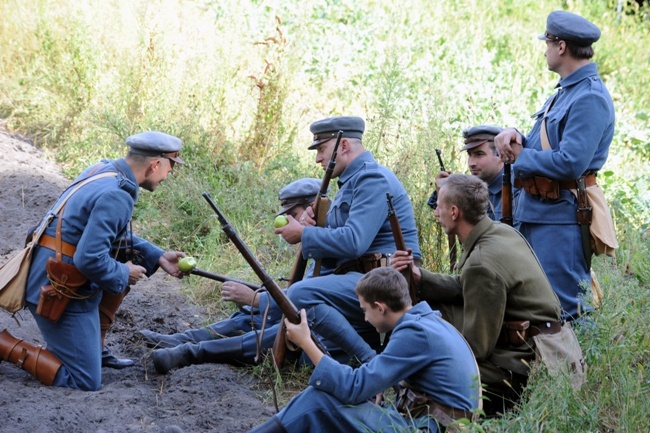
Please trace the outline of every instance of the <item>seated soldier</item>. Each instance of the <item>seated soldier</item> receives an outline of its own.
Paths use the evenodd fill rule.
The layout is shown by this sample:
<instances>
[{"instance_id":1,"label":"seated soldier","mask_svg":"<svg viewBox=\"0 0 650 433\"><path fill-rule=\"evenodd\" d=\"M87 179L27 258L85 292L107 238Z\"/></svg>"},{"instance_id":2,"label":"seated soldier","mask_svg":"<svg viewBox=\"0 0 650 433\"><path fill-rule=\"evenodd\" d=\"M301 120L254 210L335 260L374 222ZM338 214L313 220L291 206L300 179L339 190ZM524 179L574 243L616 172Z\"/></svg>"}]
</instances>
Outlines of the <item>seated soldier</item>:
<instances>
[{"instance_id":1,"label":"seated soldier","mask_svg":"<svg viewBox=\"0 0 650 433\"><path fill-rule=\"evenodd\" d=\"M531 337L541 333L548 334L560 332L562 328L560 304L531 248L519 232L507 225L493 222L486 215L488 192L485 183L475 176L454 174L442 180L435 214L446 233L456 235L463 246L463 254L458 264L458 274L448 275L435 273L413 266L413 261L408 252L398 251L392 256L392 265L397 271L411 265L414 277L420 286L420 296L434 308L439 308L443 316L461 332L471 347L478 363L488 399L483 404L487 416L510 409L518 399L527 382L530 362L535 359L535 344Z\"/></svg>"},{"instance_id":2,"label":"seated soldier","mask_svg":"<svg viewBox=\"0 0 650 433\"><path fill-rule=\"evenodd\" d=\"M157 333L146 329L140 331L149 347L162 348L170 348L186 343L197 343L210 340L240 335L253 330L253 326L259 330L262 325L262 315L257 308L254 290L242 284L232 281L223 283L221 291L222 300L236 302L242 309L232 314L230 318L213 323L205 327L193 329L170 335ZM303 178L290 183L279 191L280 209L276 216L283 215L288 215L298 220L305 210L315 200L321 185L321 180L314 178ZM250 309L245 307L253 307L253 316ZM267 325L271 325L276 322L271 323L267 321Z\"/></svg>"},{"instance_id":3,"label":"seated soldier","mask_svg":"<svg viewBox=\"0 0 650 433\"><path fill-rule=\"evenodd\" d=\"M295 325L286 320L287 337L304 350L316 366L307 389L292 399L281 412L253 430L252 433L313 432L398 432L423 430L435 432L461 418L472 418L472 411L480 406L479 373L471 351L459 332L446 322L423 301L412 307L406 280L400 273L389 267L375 268L360 278L355 289L366 320L381 333L392 331L392 335L384 351L357 369L339 363L321 353L311 339L305 310L301 311L301 324ZM372 404L371 398L379 404L383 391L399 383L402 388L395 406ZM418 395L423 401L417 406L409 404L407 396Z\"/></svg>"}]
</instances>

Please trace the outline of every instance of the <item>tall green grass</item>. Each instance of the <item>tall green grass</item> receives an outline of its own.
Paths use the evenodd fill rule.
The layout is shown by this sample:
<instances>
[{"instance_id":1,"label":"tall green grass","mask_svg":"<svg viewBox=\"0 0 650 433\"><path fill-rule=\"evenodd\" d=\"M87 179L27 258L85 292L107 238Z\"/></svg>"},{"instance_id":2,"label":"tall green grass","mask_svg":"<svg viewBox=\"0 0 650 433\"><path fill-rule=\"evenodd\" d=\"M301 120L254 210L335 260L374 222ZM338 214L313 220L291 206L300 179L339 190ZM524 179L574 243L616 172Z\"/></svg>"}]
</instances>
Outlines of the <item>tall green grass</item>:
<instances>
[{"instance_id":1,"label":"tall green grass","mask_svg":"<svg viewBox=\"0 0 650 433\"><path fill-rule=\"evenodd\" d=\"M550 11L564 9L579 13L598 24L603 33L594 55L617 109L617 130L607 163L598 179L610 201L621 246L615 269L607 266L597 269L608 298L596 317L596 327L580 336L591 365L589 385L576 395L540 376L529 388L528 404L511 419L486 423L490 430L555 431L642 431L643 420L648 426L647 361L650 342L641 321L648 310L650 198L646 171L650 157L650 86L648 38L650 27L648 9L613 1L382 0L240 1L139 0L124 1L0 0L0 115L12 130L29 135L73 177L95 160L122 156L127 135L155 128L183 138L186 165L178 168L168 183L154 193L142 195L135 216L140 233L169 248L180 249L198 257L200 267L254 282L256 277L224 235L200 192L209 191L233 226L273 276L289 275L294 250L272 233L272 218L278 205L277 192L286 182L307 176L322 176L306 147L310 142L309 123L329 115L359 115L367 119L366 146L400 177L413 201L426 268L446 270L447 241L426 204L438 166L434 148L441 148L447 169L466 172L466 157L461 151L461 129L483 122L529 130L531 116L551 93L559 77L546 69L543 43L536 40ZM221 302L213 283L191 277L185 291L211 308L216 318L232 308Z\"/></svg>"}]
</instances>

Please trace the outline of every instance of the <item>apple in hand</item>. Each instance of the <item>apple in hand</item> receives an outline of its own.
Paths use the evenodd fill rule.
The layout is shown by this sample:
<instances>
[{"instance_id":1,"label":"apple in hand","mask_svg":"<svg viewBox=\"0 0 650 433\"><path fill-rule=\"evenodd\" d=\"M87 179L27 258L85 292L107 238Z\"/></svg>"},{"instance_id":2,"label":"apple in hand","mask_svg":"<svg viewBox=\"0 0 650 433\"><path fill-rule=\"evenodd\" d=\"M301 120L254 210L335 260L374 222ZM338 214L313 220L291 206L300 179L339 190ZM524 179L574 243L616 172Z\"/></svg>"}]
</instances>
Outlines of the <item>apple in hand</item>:
<instances>
[{"instance_id":1,"label":"apple in hand","mask_svg":"<svg viewBox=\"0 0 650 433\"><path fill-rule=\"evenodd\" d=\"M288 220L285 215L280 215L276 217L273 224L275 228L278 228L283 227L288 224L289 221Z\"/></svg>"},{"instance_id":2,"label":"apple in hand","mask_svg":"<svg viewBox=\"0 0 650 433\"><path fill-rule=\"evenodd\" d=\"M184 257L178 262L178 266L181 271L185 273L189 272L194 269L197 265L197 260L193 257Z\"/></svg>"}]
</instances>

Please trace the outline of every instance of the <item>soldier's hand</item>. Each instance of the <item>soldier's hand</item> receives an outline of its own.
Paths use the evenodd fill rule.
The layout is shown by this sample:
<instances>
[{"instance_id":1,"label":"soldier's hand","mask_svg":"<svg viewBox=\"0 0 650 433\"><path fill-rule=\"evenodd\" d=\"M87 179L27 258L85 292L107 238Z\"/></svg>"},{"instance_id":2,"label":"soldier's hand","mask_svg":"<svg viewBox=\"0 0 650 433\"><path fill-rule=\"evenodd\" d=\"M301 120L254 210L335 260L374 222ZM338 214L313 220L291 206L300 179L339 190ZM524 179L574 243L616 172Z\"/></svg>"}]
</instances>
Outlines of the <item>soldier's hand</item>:
<instances>
[{"instance_id":1,"label":"soldier's hand","mask_svg":"<svg viewBox=\"0 0 650 433\"><path fill-rule=\"evenodd\" d=\"M448 177L451 175L451 171L440 171L436 176L434 181L436 190L440 191L439 190L440 188L439 181Z\"/></svg>"},{"instance_id":2,"label":"soldier's hand","mask_svg":"<svg viewBox=\"0 0 650 433\"><path fill-rule=\"evenodd\" d=\"M415 266L412 254L412 249L408 248L407 251L401 251L399 250L392 254L390 258L390 264L395 270L401 271L409 267L412 269L412 272L415 279L415 283L419 284L421 273L419 268Z\"/></svg>"},{"instance_id":3,"label":"soldier's hand","mask_svg":"<svg viewBox=\"0 0 650 433\"><path fill-rule=\"evenodd\" d=\"M522 148L522 138L520 133L514 128L506 128L494 138L494 144L499 155L504 163L514 163Z\"/></svg>"},{"instance_id":4,"label":"soldier's hand","mask_svg":"<svg viewBox=\"0 0 650 433\"><path fill-rule=\"evenodd\" d=\"M178 251L168 251L161 256L158 261L158 265L168 274L178 278L182 278L185 274L178 268L178 263L181 258L185 257L185 253Z\"/></svg>"},{"instance_id":5,"label":"soldier's hand","mask_svg":"<svg viewBox=\"0 0 650 433\"><path fill-rule=\"evenodd\" d=\"M301 321L299 324L292 324L289 320L285 318L284 323L286 330L286 335L288 339L298 346L304 349L308 344L312 344L310 329L308 325L306 313L305 309L301 309L300 313Z\"/></svg>"},{"instance_id":6,"label":"soldier's hand","mask_svg":"<svg viewBox=\"0 0 650 433\"><path fill-rule=\"evenodd\" d=\"M290 215L287 215L287 220L289 221L285 226L275 229L275 233L281 235L285 241L292 245L301 242L302 233L304 226Z\"/></svg>"},{"instance_id":7,"label":"soldier's hand","mask_svg":"<svg viewBox=\"0 0 650 433\"><path fill-rule=\"evenodd\" d=\"M146 270L143 266L135 265L130 261L125 263L129 268L129 275L128 284L131 286L136 284L140 280L146 277Z\"/></svg>"},{"instance_id":8,"label":"soldier's hand","mask_svg":"<svg viewBox=\"0 0 650 433\"><path fill-rule=\"evenodd\" d=\"M256 297L254 290L242 284L231 281L227 281L222 284L221 293L222 299L227 301L234 302L239 305L259 306L259 298ZM253 305L254 298L258 305Z\"/></svg>"},{"instance_id":9,"label":"soldier's hand","mask_svg":"<svg viewBox=\"0 0 650 433\"><path fill-rule=\"evenodd\" d=\"M316 217L313 208L310 206L308 206L300 217L299 222L304 226L308 226L308 225L312 226L316 225Z\"/></svg>"}]
</instances>

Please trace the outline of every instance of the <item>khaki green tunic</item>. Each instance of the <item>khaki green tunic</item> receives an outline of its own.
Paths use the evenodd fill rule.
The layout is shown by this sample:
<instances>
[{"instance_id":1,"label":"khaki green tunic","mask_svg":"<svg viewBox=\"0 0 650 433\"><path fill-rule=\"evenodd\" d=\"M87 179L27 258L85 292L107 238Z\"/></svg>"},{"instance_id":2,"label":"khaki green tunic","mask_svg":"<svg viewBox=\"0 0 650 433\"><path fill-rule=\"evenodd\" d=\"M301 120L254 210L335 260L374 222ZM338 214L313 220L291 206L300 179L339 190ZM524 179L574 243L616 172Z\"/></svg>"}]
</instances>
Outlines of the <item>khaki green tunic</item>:
<instances>
[{"instance_id":1,"label":"khaki green tunic","mask_svg":"<svg viewBox=\"0 0 650 433\"><path fill-rule=\"evenodd\" d=\"M530 345L515 347L499 340L504 321L530 320L531 325L560 320L560 303L530 246L519 232L509 226L494 222L488 218L483 218L473 229L463 244L463 252L458 265L459 275L438 274L422 269L421 290L420 296L435 308L439 308L445 318L461 332L471 347L479 365L482 382L487 384L501 382L506 376L499 368L523 375L528 375L530 361L534 360L533 341L529 338Z\"/></svg>"}]
</instances>

